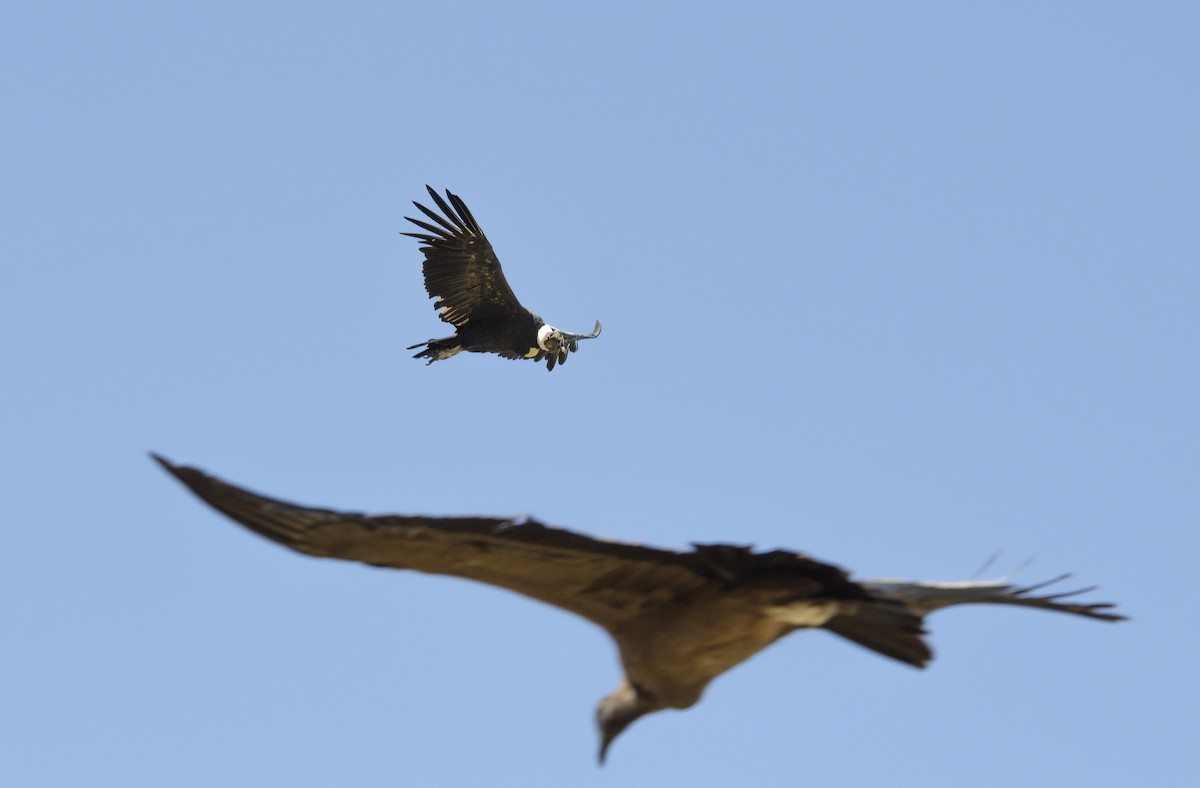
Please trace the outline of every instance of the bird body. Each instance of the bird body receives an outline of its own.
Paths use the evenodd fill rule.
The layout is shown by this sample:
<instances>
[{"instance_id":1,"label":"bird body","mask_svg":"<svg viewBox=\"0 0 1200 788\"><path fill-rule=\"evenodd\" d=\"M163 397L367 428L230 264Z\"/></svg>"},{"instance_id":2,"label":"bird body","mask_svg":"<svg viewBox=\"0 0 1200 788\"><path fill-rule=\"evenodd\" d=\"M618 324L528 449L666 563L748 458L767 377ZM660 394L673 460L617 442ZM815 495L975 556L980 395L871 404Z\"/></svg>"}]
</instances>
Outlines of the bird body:
<instances>
[{"instance_id":1,"label":"bird body","mask_svg":"<svg viewBox=\"0 0 1200 788\"><path fill-rule=\"evenodd\" d=\"M545 324L536 314L527 313L516 313L505 319L480 319L469 322L460 327L453 336L440 339L433 339L410 346L406 349L424 348L416 357L432 361L445 359L464 351L496 354L508 359L535 358L546 353L536 342L537 331ZM529 340L530 336L535 338L533 344Z\"/></svg>"},{"instance_id":2,"label":"bird body","mask_svg":"<svg viewBox=\"0 0 1200 788\"><path fill-rule=\"evenodd\" d=\"M797 629L823 628L894 659L922 668L932 657L922 627L924 615L943 607L971 602L1027 606L1113 621L1123 619L1106 604L1067 601L1080 591L1046 595L1032 593L1047 584L1022 588L1001 582L929 583L896 580L854 581L841 568L789 551L758 552L738 545L695 545L687 552L598 539L526 518L367 515L301 506L260 495L156 456L158 462L206 503L260 535L307 555L358 561L376 566L450 575L499 586L577 614L606 629L618 646L625 676L617 689L598 704L597 717L601 733L601 761L614 738L642 715L667 708L685 709L695 704L713 679Z\"/></svg>"},{"instance_id":3,"label":"bird body","mask_svg":"<svg viewBox=\"0 0 1200 788\"><path fill-rule=\"evenodd\" d=\"M493 353L509 359L546 360L548 371L567 360L569 353L577 351L578 341L598 337L602 326L597 320L592 334L575 334L547 325L541 317L522 306L509 285L493 248L464 202L447 190L445 200L431 187L425 186L441 214L419 203L413 203L430 221L405 217L425 232L404 234L422 241L424 285L442 320L454 326L456 331L453 336L417 343L407 349L424 348L413 357L428 359L427 363L448 358L462 351Z\"/></svg>"},{"instance_id":4,"label":"bird body","mask_svg":"<svg viewBox=\"0 0 1200 788\"><path fill-rule=\"evenodd\" d=\"M653 696L665 708L686 709L698 702L705 688L714 679L798 628L818 626L845 606L845 600L832 599L794 603L795 607L811 613L805 624L797 625L784 618L763 613L776 607L778 592L770 589L740 589L735 594L716 586L706 585L694 593L661 605L652 614L635 617L610 632L617 644L626 677L645 694ZM697 639L697 632L710 633L708 637Z\"/></svg>"}]
</instances>

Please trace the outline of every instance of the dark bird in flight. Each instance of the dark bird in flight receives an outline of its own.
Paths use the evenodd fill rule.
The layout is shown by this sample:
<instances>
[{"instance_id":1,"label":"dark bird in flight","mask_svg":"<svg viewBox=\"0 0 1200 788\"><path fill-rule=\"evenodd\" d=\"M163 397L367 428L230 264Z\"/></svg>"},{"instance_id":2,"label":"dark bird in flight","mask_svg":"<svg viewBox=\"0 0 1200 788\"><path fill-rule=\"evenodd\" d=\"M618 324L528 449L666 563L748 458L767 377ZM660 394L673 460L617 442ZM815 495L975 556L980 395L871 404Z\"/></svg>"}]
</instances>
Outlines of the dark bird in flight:
<instances>
[{"instance_id":1,"label":"dark bird in flight","mask_svg":"<svg viewBox=\"0 0 1200 788\"><path fill-rule=\"evenodd\" d=\"M689 553L599 539L542 524L530 518L368 515L305 507L265 497L153 455L158 462L210 506L262 536L308 555L358 561L371 565L455 576L499 586L583 616L608 631L618 646L625 674L618 688L597 705L601 763L614 739L638 717L667 708L686 709L697 703L710 681L795 630L820 627L898 661L922 668L933 656L924 638L923 618L932 611L959 604L1002 604L1063 612L1108 621L1122 620L1110 604L1073 601L1093 588L1057 593L1038 593L1053 581L1022 587L1002 582L919 582L899 580L854 581L841 569L789 551L754 552L748 547L721 544L695 545Z\"/></svg>"},{"instance_id":2,"label":"dark bird in flight","mask_svg":"<svg viewBox=\"0 0 1200 788\"><path fill-rule=\"evenodd\" d=\"M566 362L569 353L578 351L578 341L598 337L603 327L598 319L591 334L570 333L546 324L542 318L521 305L507 282L493 248L464 202L447 190L445 200L431 187L425 186L442 215L417 202L413 204L434 224L410 217L405 218L425 231L421 233L402 233L422 241L424 284L430 298L438 298L434 305L442 320L454 326L457 331L453 336L419 343L407 349L424 348L413 358L427 358L429 363L448 358L462 351L495 353L509 359L546 360L547 370Z\"/></svg>"}]
</instances>

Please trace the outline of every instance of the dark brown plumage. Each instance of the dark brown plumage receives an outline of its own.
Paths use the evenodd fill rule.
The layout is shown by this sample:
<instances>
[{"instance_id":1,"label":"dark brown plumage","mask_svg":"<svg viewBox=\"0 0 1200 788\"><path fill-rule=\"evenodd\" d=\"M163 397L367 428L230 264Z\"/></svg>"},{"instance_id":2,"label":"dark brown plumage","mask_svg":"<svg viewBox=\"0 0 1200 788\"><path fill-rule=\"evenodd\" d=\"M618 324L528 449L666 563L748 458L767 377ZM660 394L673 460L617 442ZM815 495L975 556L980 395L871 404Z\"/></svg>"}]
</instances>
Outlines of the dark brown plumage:
<instances>
[{"instance_id":1,"label":"dark brown plumage","mask_svg":"<svg viewBox=\"0 0 1200 788\"><path fill-rule=\"evenodd\" d=\"M508 284L493 248L464 202L447 190L445 200L427 184L427 190L441 214L417 202L413 203L432 223L410 217L405 218L426 232L420 233L402 233L422 241L424 283L429 297L438 299L433 306L440 311L440 318L455 327L456 335L415 344L407 349L425 348L413 357L429 359L427 363L448 358L462 351L495 353L509 359L546 360L548 370L566 362L569 353L577 351L578 341L598 337L602 327L597 319L592 334L573 334L545 324L541 317L522 306Z\"/></svg>"},{"instance_id":2,"label":"dark brown plumage","mask_svg":"<svg viewBox=\"0 0 1200 788\"><path fill-rule=\"evenodd\" d=\"M527 519L476 517L373 516L301 506L262 496L155 456L159 463L209 505L262 536L308 555L358 561L376 566L458 576L506 588L578 614L604 628L617 642L625 675L619 688L600 702L597 713L601 734L601 761L614 738L638 717L661 709L691 707L713 679L796 629L821 627L899 661L922 668L933 656L923 637L922 618L933 610L957 604L982 603L1029 606L1111 621L1123 619L1105 603L1073 603L1065 599L1091 589L1048 595L1033 594L1045 584L1021 588L998 582L928 583L888 580L855 582L842 569L785 550L757 553L745 546L696 544L689 553L597 539Z\"/></svg>"}]
</instances>

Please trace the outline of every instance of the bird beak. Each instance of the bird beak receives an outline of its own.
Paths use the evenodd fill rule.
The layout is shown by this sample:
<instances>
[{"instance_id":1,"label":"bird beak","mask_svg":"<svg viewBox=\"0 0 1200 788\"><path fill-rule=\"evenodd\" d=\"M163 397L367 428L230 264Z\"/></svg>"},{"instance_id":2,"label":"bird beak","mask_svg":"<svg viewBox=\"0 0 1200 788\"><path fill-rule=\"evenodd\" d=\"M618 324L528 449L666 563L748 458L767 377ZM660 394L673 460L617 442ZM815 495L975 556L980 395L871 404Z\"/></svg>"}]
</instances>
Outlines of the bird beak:
<instances>
[{"instance_id":1,"label":"bird beak","mask_svg":"<svg viewBox=\"0 0 1200 788\"><path fill-rule=\"evenodd\" d=\"M615 737L616 736L611 736L605 735L602 740L598 755L598 761L600 766L605 765L606 756L608 749Z\"/></svg>"}]
</instances>

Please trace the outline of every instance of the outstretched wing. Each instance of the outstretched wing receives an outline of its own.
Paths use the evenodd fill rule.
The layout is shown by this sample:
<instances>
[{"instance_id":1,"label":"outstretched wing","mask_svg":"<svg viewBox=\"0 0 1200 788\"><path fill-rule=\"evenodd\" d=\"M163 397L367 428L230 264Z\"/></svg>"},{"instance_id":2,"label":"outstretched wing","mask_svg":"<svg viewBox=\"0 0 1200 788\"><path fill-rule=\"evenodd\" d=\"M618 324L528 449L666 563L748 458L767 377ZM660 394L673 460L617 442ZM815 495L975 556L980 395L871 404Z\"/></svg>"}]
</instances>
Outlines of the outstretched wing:
<instances>
[{"instance_id":1,"label":"outstretched wing","mask_svg":"<svg viewBox=\"0 0 1200 788\"><path fill-rule=\"evenodd\" d=\"M581 615L610 631L654 604L678 599L707 585L731 588L756 577L793 577L826 598L866 598L868 594L838 568L787 552L753 553L748 548L726 545L697 546L687 553L597 539L563 529L547 527L531 519L475 517L374 516L301 506L262 496L214 478L195 468L175 465L156 455L151 456L209 505L262 536L308 555L359 561L370 565L456 576L499 586Z\"/></svg>"},{"instance_id":2,"label":"outstretched wing","mask_svg":"<svg viewBox=\"0 0 1200 788\"><path fill-rule=\"evenodd\" d=\"M449 203L428 185L427 189L442 215L417 202L413 203L432 223L409 217L405 218L427 232L423 233L402 233L422 241L421 251L426 255L423 267L425 287L430 297L439 299L434 304L442 320L457 327L462 327L472 320L504 320L524 310L506 280L493 248L464 202L447 190L446 195Z\"/></svg>"},{"instance_id":3,"label":"outstretched wing","mask_svg":"<svg viewBox=\"0 0 1200 788\"><path fill-rule=\"evenodd\" d=\"M858 582L878 599L900 604L900 609L921 620L931 612L950 606L965 604L993 604L1022 606L1074 614L1109 621L1125 620L1124 616L1107 611L1115 606L1109 603L1085 603L1067 600L1094 589L1088 588L1039 596L1036 592L1063 579L1065 575L1046 582L1022 587L1000 581L928 582L901 580L866 580ZM825 628L875 651L922 668L933 656L927 645L910 631L906 637L902 626L889 626L888 622L896 616L898 608L868 604L851 613L836 616L825 624Z\"/></svg>"},{"instance_id":4,"label":"outstretched wing","mask_svg":"<svg viewBox=\"0 0 1200 788\"><path fill-rule=\"evenodd\" d=\"M1018 586L1002 581L926 582L899 580L877 580L861 581L863 585L879 596L901 602L911 611L922 616L939 609L962 604L993 604L1028 607L1073 614L1108 621L1125 621L1126 616L1109 612L1115 605L1111 603L1086 603L1072 599L1094 590L1094 586L1075 590L1046 594L1035 593L1051 585L1067 579L1070 575L1062 575L1050 580L1027 586Z\"/></svg>"}]
</instances>

